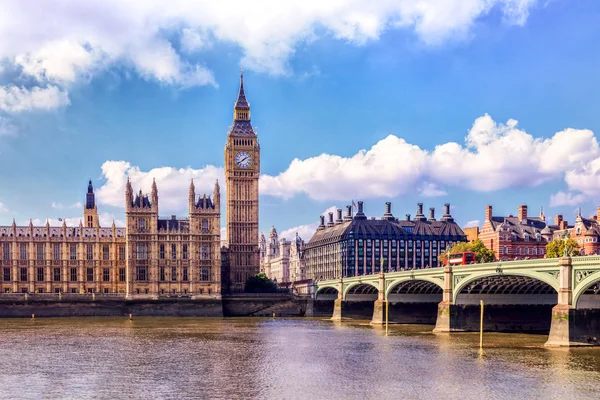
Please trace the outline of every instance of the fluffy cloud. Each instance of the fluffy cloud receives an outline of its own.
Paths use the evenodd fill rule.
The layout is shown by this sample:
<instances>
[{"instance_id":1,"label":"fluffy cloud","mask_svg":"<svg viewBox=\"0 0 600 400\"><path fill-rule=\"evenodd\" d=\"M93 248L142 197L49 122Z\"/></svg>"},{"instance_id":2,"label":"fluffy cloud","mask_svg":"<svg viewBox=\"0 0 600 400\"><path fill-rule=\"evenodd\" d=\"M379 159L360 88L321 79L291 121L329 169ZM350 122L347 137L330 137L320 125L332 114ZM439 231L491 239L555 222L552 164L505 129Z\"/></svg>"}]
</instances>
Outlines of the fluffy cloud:
<instances>
[{"instance_id":1,"label":"fluffy cloud","mask_svg":"<svg viewBox=\"0 0 600 400\"><path fill-rule=\"evenodd\" d=\"M8 212L8 208L1 202L0 203L0 212Z\"/></svg>"},{"instance_id":2,"label":"fluffy cloud","mask_svg":"<svg viewBox=\"0 0 600 400\"><path fill-rule=\"evenodd\" d=\"M413 30L424 43L437 44L454 37L465 38L475 21L495 8L502 12L508 24L523 24L536 0L395 0L348 0L328 2L309 0L298 2L267 0L251 2L235 0L217 2L210 0L171 0L167 8L160 0L106 0L101 2L70 0L39 1L29 0L9 0L3 2L3 11L0 17L0 60L7 59L22 68L23 72L41 80L66 84L110 66L131 66L143 76L160 82L183 86L214 84L212 74L202 63L189 63L183 54L200 51L214 40L239 46L243 53L242 62L246 67L275 74L288 73L287 62L297 46L326 35L357 44L376 39L387 29Z\"/></svg>"},{"instance_id":3,"label":"fluffy cloud","mask_svg":"<svg viewBox=\"0 0 600 400\"><path fill-rule=\"evenodd\" d=\"M404 139L391 135L375 144L369 151L361 150L355 155L349 158L326 154L304 160L294 159L287 170L276 176L262 175L260 183L261 193L285 198L289 198L299 193L304 193L316 200L348 199L358 195L365 197L393 197L412 189L420 180L427 163L427 152L414 145L408 144Z\"/></svg>"},{"instance_id":4,"label":"fluffy cloud","mask_svg":"<svg viewBox=\"0 0 600 400\"><path fill-rule=\"evenodd\" d=\"M49 110L68 105L70 104L67 92L60 89L56 86L50 86L43 88L37 86L29 89L15 86L0 86L0 109L9 112L19 112L34 109L40 109Z\"/></svg>"},{"instance_id":5,"label":"fluffy cloud","mask_svg":"<svg viewBox=\"0 0 600 400\"><path fill-rule=\"evenodd\" d=\"M560 191L550 197L550 207L567 206L571 206L580 204L585 200L585 196L582 194L578 194L568 193Z\"/></svg>"},{"instance_id":6,"label":"fluffy cloud","mask_svg":"<svg viewBox=\"0 0 600 400\"><path fill-rule=\"evenodd\" d=\"M107 181L95 192L100 203L117 207L123 208L125 200L125 188L128 176L131 182L135 194L140 190L144 193L150 193L152 182L154 178L157 184L159 199L159 206L161 211L179 211L187 209L188 203L188 192L191 180L194 179L196 195L203 194L212 195L215 183L217 179L223 184L224 176L223 168L211 166L207 166L202 169L162 167L152 169L146 172L126 161L107 161L101 166L102 174ZM221 191L223 197L225 188L222 184Z\"/></svg>"},{"instance_id":7,"label":"fluffy cloud","mask_svg":"<svg viewBox=\"0 0 600 400\"><path fill-rule=\"evenodd\" d=\"M338 200L358 197L363 198L394 197L416 189L424 196L441 196L447 194L440 186L487 192L513 187L532 187L550 180L564 178L571 189L585 192L600 192L600 149L597 139L591 130L565 129L548 138L537 138L518 128L518 122L512 119L504 123L497 123L487 114L476 119L466 138L464 145L452 142L439 145L431 152L408 143L403 139L391 134L368 150L361 150L351 157L324 154L304 160L294 159L287 170L275 176L262 175L260 183L262 194L288 198L301 193L317 200Z\"/></svg>"}]
</instances>

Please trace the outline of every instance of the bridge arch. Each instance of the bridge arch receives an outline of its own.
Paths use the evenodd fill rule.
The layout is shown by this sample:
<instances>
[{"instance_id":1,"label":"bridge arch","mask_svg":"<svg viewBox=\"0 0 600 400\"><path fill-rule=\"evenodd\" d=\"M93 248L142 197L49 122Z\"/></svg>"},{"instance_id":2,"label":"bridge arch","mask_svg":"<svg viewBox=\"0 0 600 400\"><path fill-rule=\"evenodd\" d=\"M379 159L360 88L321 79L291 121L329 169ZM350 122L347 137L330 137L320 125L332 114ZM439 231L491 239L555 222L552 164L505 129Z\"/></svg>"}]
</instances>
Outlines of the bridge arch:
<instances>
[{"instance_id":1,"label":"bridge arch","mask_svg":"<svg viewBox=\"0 0 600 400\"><path fill-rule=\"evenodd\" d=\"M578 308L581 296L590 292L594 294L600 294L600 270L587 276L579 282L572 294L573 297L572 302L574 308ZM576 277L577 279L577 272Z\"/></svg>"},{"instance_id":2,"label":"bridge arch","mask_svg":"<svg viewBox=\"0 0 600 400\"><path fill-rule=\"evenodd\" d=\"M338 289L334 286L321 286L323 287L318 287L318 288L315 295L315 300L319 300L319 296L323 297L325 296L329 298L331 300L332 296L336 296L333 299L337 298L338 294Z\"/></svg>"},{"instance_id":3,"label":"bridge arch","mask_svg":"<svg viewBox=\"0 0 600 400\"><path fill-rule=\"evenodd\" d=\"M443 290L443 280L427 277L411 278L409 277L396 280L390 283L386 290L386 300L391 293L404 289L410 292L416 293L429 294L435 291L436 293L438 288L441 294Z\"/></svg>"},{"instance_id":4,"label":"bridge arch","mask_svg":"<svg viewBox=\"0 0 600 400\"><path fill-rule=\"evenodd\" d=\"M466 288L471 287L469 291L474 290L479 290L479 293L492 294L558 294L559 288L559 283L548 273L513 271L505 273L492 272L486 273L480 273L466 276L455 285L453 292L453 303L457 303L458 297Z\"/></svg>"},{"instance_id":5,"label":"bridge arch","mask_svg":"<svg viewBox=\"0 0 600 400\"><path fill-rule=\"evenodd\" d=\"M372 294L378 295L378 288L373 284L369 282L355 282L351 283L344 288L343 300L346 300L349 294L365 294L374 295Z\"/></svg>"}]
</instances>

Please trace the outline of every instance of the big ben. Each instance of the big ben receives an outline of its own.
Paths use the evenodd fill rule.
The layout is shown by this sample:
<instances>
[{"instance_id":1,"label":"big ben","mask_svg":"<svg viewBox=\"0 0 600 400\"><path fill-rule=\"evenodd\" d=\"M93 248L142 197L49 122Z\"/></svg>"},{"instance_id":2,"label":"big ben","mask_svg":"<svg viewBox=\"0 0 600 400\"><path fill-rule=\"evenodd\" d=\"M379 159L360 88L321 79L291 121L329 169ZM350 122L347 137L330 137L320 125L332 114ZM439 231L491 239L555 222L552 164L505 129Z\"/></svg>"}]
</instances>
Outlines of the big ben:
<instances>
[{"instance_id":1,"label":"big ben","mask_svg":"<svg viewBox=\"0 0 600 400\"><path fill-rule=\"evenodd\" d=\"M243 73L241 73L238 97L235 103L233 125L229 131L225 148L226 207L226 233L228 245L227 256L227 267L224 271L229 279L224 280L225 285L232 291L242 291L247 278L258 273L260 260L258 247L259 237L258 222L260 159L260 148L257 136L251 124L250 109L244 90Z\"/></svg>"}]
</instances>

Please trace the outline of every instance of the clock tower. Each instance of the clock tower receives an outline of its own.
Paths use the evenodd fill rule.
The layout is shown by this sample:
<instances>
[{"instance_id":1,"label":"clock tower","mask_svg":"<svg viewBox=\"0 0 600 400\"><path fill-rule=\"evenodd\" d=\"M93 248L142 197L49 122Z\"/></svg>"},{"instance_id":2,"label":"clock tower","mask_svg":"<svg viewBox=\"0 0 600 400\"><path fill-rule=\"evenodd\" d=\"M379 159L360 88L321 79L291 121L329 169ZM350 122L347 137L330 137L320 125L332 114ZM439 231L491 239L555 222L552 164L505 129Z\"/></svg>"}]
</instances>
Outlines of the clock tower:
<instances>
[{"instance_id":1,"label":"clock tower","mask_svg":"<svg viewBox=\"0 0 600 400\"><path fill-rule=\"evenodd\" d=\"M226 209L227 264L224 269L224 290L228 287L230 291L242 291L248 277L258 274L260 261L259 255L258 204L259 200L260 148L257 136L251 124L250 113L250 105L247 100L244 90L243 73L241 73L238 97L234 107L234 119L232 127L229 131L225 148Z\"/></svg>"}]
</instances>

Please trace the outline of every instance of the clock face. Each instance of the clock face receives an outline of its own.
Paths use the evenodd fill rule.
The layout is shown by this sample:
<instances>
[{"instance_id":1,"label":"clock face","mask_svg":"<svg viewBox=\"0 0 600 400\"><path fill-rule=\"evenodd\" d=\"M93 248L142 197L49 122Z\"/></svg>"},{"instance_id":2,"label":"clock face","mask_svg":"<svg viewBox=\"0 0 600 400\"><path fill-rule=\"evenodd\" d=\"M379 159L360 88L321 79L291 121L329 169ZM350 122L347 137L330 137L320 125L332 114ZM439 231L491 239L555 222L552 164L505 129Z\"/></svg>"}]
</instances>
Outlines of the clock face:
<instances>
[{"instance_id":1,"label":"clock face","mask_svg":"<svg viewBox=\"0 0 600 400\"><path fill-rule=\"evenodd\" d=\"M243 151L236 153L235 160L235 162L238 167L245 169L249 168L252 164L252 159L251 155L247 152Z\"/></svg>"}]
</instances>

